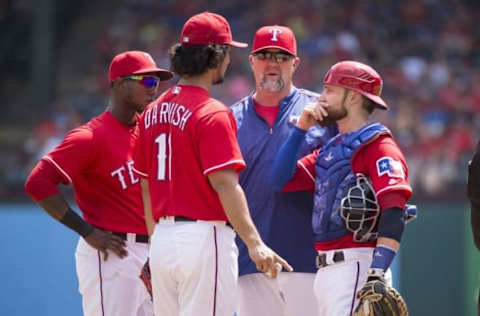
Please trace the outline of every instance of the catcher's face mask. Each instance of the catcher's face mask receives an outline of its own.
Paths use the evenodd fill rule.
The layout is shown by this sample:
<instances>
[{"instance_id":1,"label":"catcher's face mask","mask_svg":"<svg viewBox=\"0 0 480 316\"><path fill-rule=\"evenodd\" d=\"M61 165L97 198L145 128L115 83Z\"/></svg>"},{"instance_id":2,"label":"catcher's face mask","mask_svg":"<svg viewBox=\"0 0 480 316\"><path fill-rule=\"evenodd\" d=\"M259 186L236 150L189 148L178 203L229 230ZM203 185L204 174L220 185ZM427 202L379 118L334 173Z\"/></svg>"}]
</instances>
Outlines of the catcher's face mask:
<instances>
[{"instance_id":1,"label":"catcher's face mask","mask_svg":"<svg viewBox=\"0 0 480 316\"><path fill-rule=\"evenodd\" d=\"M379 216L380 210L375 193L368 179L363 174L356 174L356 183L348 189L346 196L341 200L340 209L340 213L345 223L346 228L353 233L353 240L360 243L367 242L372 242L376 240L377 236L376 228L377 222Z\"/></svg>"}]
</instances>

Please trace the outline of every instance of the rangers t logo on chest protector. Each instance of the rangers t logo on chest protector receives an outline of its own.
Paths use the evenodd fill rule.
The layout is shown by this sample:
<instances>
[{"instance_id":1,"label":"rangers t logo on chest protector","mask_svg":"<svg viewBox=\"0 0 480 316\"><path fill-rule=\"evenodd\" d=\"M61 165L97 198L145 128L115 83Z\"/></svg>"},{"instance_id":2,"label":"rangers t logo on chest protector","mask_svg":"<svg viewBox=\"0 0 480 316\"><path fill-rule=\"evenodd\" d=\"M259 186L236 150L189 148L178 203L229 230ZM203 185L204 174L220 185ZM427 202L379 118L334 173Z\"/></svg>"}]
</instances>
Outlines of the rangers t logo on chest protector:
<instances>
[{"instance_id":1,"label":"rangers t logo on chest protector","mask_svg":"<svg viewBox=\"0 0 480 316\"><path fill-rule=\"evenodd\" d=\"M278 41L277 35L281 34L282 32L282 30L281 29L273 28L269 30L269 33L273 34L272 35L271 41L276 41L274 42Z\"/></svg>"},{"instance_id":2,"label":"rangers t logo on chest protector","mask_svg":"<svg viewBox=\"0 0 480 316\"><path fill-rule=\"evenodd\" d=\"M400 178L404 179L404 173L403 168L401 162L394 159L390 157L383 157L379 159L378 159L376 163L378 175L379 177L385 174L388 174L388 176L396 178Z\"/></svg>"}]
</instances>

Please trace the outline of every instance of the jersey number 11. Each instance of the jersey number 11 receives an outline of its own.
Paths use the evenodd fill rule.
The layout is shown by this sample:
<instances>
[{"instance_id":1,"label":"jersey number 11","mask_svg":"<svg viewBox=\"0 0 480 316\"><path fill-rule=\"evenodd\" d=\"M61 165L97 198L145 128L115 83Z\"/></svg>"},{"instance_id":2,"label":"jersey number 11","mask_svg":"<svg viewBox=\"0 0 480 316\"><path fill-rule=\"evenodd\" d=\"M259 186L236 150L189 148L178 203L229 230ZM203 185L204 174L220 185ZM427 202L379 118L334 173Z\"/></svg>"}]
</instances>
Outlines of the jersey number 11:
<instances>
[{"instance_id":1,"label":"jersey number 11","mask_svg":"<svg viewBox=\"0 0 480 316\"><path fill-rule=\"evenodd\" d=\"M157 173L157 180L163 181L168 180L168 182L171 178L170 172L168 172L168 179L167 176L167 162L168 164L168 170L171 170L171 155L167 155L167 145L168 147L168 153L171 153L171 135L166 133L162 133L155 139L155 143L157 143L158 147L157 162L158 166Z\"/></svg>"}]
</instances>

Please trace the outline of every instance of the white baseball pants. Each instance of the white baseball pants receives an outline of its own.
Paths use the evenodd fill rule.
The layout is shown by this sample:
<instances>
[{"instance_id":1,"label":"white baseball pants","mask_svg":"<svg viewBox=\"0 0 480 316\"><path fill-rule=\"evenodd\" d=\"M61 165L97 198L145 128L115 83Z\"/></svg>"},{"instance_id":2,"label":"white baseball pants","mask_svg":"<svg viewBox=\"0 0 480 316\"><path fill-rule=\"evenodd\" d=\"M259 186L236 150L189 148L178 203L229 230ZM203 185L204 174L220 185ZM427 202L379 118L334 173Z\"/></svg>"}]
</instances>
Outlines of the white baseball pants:
<instances>
[{"instance_id":1,"label":"white baseball pants","mask_svg":"<svg viewBox=\"0 0 480 316\"><path fill-rule=\"evenodd\" d=\"M128 234L126 245L128 256L121 259L110 251L107 261L103 261L103 254L91 246L82 238L79 239L75 255L76 261L76 267L79 284L79 291L82 296L82 301L83 311L85 316L153 316L153 305L149 295L143 283L139 278L140 271L147 259L148 253L148 243L143 243L135 242L134 234Z\"/></svg>"},{"instance_id":2,"label":"white baseball pants","mask_svg":"<svg viewBox=\"0 0 480 316\"><path fill-rule=\"evenodd\" d=\"M314 290L318 305L319 311L317 315L322 316L350 316L358 305L358 301L356 297L358 290L362 288L365 283L367 278L366 273L372 262L373 248L369 247L367 248L359 248L339 249L327 251L319 251L319 254L326 254L328 266L320 268L316 275L314 286ZM333 263L333 256L336 251L343 251L345 260L337 263ZM388 270L385 277L387 284L392 285L391 270Z\"/></svg>"},{"instance_id":3,"label":"white baseball pants","mask_svg":"<svg viewBox=\"0 0 480 316\"><path fill-rule=\"evenodd\" d=\"M267 315L284 316L312 316L317 314L317 305L313 289L315 273L280 272L277 278L273 279L262 273L255 273L242 276L239 279L239 302L237 312L237 316L263 316Z\"/></svg>"},{"instance_id":4,"label":"white baseball pants","mask_svg":"<svg viewBox=\"0 0 480 316\"><path fill-rule=\"evenodd\" d=\"M235 311L237 296L238 267L237 263L238 251L235 242L235 232L223 222L207 221L175 222L173 217L159 219L151 239L150 254L150 263L152 278L154 309L155 315L162 316L233 316Z\"/></svg>"}]
</instances>

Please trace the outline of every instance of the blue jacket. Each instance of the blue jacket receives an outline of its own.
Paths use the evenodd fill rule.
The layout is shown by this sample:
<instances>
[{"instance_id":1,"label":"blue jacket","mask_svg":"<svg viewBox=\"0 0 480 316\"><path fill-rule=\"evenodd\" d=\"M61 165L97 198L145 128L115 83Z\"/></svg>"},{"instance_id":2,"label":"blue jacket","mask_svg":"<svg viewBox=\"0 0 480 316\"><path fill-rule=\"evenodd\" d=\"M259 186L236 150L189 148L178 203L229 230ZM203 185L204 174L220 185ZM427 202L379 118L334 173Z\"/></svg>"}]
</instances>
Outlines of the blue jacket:
<instances>
[{"instance_id":1,"label":"blue jacket","mask_svg":"<svg viewBox=\"0 0 480 316\"><path fill-rule=\"evenodd\" d=\"M311 226L313 202L313 196L307 192L294 192L288 193L276 192L269 183L270 170L278 150L289 134L306 103L315 101L318 95L310 91L294 88L292 92L280 102L279 112L272 128L255 112L253 100L251 95L234 104L231 109L236 119L238 130L238 140L247 168L240 173L239 181L246 195L251 215L265 243L291 264L296 272L316 272L315 263L315 252L313 246L313 232ZM303 156L323 144L334 135L338 133L337 125L327 128L316 126L309 130L298 152L298 157ZM237 237L237 244L239 248L239 275L258 272L254 264L250 259L245 244Z\"/></svg>"},{"instance_id":2,"label":"blue jacket","mask_svg":"<svg viewBox=\"0 0 480 316\"><path fill-rule=\"evenodd\" d=\"M355 179L351 165L351 159L356 151L358 151L364 144L368 143L377 137L382 134L391 134L387 128L379 123L373 123L363 127L357 131L346 134L339 134L322 147L316 160L315 167L315 192L312 224L315 236L315 241L327 241L337 239L348 234L344 221L340 214L340 205L342 198L346 196L347 190L355 183Z\"/></svg>"}]
</instances>

